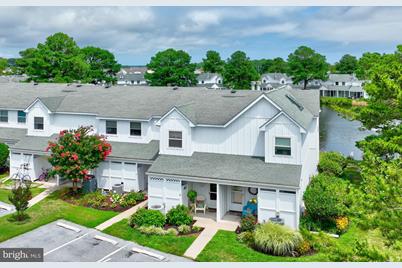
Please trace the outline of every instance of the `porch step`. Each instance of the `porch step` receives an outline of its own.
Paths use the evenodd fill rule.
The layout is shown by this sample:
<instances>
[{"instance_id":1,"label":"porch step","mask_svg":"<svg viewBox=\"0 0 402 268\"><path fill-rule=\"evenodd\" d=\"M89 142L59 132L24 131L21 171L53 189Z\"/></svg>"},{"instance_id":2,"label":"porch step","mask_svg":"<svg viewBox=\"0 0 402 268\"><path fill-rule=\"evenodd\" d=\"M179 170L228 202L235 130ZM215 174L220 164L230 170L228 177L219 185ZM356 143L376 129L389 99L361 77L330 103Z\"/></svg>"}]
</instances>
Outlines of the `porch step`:
<instances>
[{"instance_id":1,"label":"porch step","mask_svg":"<svg viewBox=\"0 0 402 268\"><path fill-rule=\"evenodd\" d=\"M217 232L218 228L215 226L206 226L205 228L200 234L197 238L192 244L186 251L184 254L184 256L189 258L196 259L196 258L201 252L204 248Z\"/></svg>"}]
</instances>

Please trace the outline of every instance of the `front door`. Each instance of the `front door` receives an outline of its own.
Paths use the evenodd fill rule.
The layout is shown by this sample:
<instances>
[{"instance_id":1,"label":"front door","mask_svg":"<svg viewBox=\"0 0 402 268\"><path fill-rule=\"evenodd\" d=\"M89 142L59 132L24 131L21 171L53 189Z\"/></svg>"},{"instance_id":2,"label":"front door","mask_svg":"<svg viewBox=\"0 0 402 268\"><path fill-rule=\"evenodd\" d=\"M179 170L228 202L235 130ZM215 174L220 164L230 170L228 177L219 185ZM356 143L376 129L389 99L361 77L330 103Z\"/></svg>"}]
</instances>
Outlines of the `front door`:
<instances>
[{"instance_id":1,"label":"front door","mask_svg":"<svg viewBox=\"0 0 402 268\"><path fill-rule=\"evenodd\" d=\"M243 207L244 201L244 188L242 187L236 186L235 186L228 187L228 188L230 192L229 195L230 199L229 210L233 211L237 211L241 212Z\"/></svg>"}]
</instances>

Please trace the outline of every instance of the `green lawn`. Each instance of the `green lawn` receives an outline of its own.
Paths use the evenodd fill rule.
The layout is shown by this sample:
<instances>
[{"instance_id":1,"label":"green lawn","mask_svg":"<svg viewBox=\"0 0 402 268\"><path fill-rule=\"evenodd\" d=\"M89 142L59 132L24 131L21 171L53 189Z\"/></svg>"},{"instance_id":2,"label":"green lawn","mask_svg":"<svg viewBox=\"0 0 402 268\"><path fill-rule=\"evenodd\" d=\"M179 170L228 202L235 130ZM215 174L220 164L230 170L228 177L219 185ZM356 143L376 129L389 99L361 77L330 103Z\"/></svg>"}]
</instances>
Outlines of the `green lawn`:
<instances>
[{"instance_id":1,"label":"green lawn","mask_svg":"<svg viewBox=\"0 0 402 268\"><path fill-rule=\"evenodd\" d=\"M0 188L0 200L1 202L10 203L8 199L9 194L10 196L11 191L12 190ZM31 189L32 195L33 197L37 195L45 190L45 188L33 187Z\"/></svg>"},{"instance_id":2,"label":"green lawn","mask_svg":"<svg viewBox=\"0 0 402 268\"><path fill-rule=\"evenodd\" d=\"M103 211L90 208L72 205L59 199L57 191L45 199L28 209L27 212L31 218L27 221L20 224L8 221L11 215L8 215L0 218L0 242L29 231L59 219L63 219L92 228L109 219L118 214L118 213L111 211Z\"/></svg>"},{"instance_id":3,"label":"green lawn","mask_svg":"<svg viewBox=\"0 0 402 268\"><path fill-rule=\"evenodd\" d=\"M385 247L383 238L378 231L364 231L352 225L349 230L338 239L332 238L325 239L327 245L322 245L323 249L319 252L313 255L298 257L283 257L273 256L258 252L250 248L236 239L236 234L233 232L220 230L207 245L197 258L197 261L208 262L324 262L331 261L332 252L338 248L349 249L356 239L367 239L370 245L375 246L388 254L392 261L401 261L402 251Z\"/></svg>"},{"instance_id":4,"label":"green lawn","mask_svg":"<svg viewBox=\"0 0 402 268\"><path fill-rule=\"evenodd\" d=\"M127 240L133 241L141 245L172 254L182 256L189 246L192 244L196 237L195 235L183 236L163 235L165 236L151 235L145 235L141 233L136 229L132 228L128 225L127 220L123 220L115 224L104 230L105 233Z\"/></svg>"},{"instance_id":5,"label":"green lawn","mask_svg":"<svg viewBox=\"0 0 402 268\"><path fill-rule=\"evenodd\" d=\"M204 249L198 256L196 260L203 262L297 262L318 261L322 261L322 256L318 255L318 254L310 256L305 256L298 258L273 256L258 252L250 248L236 239L236 233L229 231L220 230L207 245Z\"/></svg>"}]
</instances>

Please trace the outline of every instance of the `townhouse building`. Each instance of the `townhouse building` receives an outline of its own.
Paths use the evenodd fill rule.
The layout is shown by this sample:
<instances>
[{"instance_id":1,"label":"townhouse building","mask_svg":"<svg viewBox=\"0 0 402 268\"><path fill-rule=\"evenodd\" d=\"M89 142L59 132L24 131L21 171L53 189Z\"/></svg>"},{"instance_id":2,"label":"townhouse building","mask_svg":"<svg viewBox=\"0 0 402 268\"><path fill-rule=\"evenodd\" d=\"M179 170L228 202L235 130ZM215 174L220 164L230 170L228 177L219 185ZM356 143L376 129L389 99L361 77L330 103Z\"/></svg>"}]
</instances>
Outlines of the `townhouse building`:
<instances>
[{"instance_id":1,"label":"townhouse building","mask_svg":"<svg viewBox=\"0 0 402 268\"><path fill-rule=\"evenodd\" d=\"M303 193L311 176L315 174L319 156L319 92L294 90L286 88L268 91L241 90L237 91L219 91L205 88L149 87L141 86L133 87L115 86L108 88L92 85L83 85L12 83L5 83L0 86L0 142L8 143L10 150L10 173L15 173L22 163L29 163L29 173L32 178L37 178L43 168L49 168L47 146L48 141L56 139L61 130L91 125L95 132L106 136L112 147L112 154L93 171L99 188L110 189L115 184L123 184L125 191L147 191L149 207L162 207L164 212L179 204L188 204L187 193L191 188L202 196L217 221L224 221L229 216L240 212L249 199L256 198L258 202L258 220L262 222L278 215L288 227L298 228Z\"/></svg>"}]
</instances>

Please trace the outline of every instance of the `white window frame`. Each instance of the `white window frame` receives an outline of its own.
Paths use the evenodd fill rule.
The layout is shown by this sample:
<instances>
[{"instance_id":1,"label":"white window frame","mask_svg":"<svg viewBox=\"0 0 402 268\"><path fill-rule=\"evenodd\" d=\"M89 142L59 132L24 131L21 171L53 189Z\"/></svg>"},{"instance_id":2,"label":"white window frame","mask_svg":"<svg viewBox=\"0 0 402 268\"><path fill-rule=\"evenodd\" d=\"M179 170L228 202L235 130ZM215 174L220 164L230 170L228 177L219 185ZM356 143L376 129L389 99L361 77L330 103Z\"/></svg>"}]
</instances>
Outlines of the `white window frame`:
<instances>
[{"instance_id":1,"label":"white window frame","mask_svg":"<svg viewBox=\"0 0 402 268\"><path fill-rule=\"evenodd\" d=\"M33 120L34 125L33 127L35 131L44 131L45 127L44 117L38 116L36 116L32 119L35 119ZM41 126L42 124L42 128L37 128L36 125L37 127L36 119L41 119L42 121Z\"/></svg>"},{"instance_id":2,"label":"white window frame","mask_svg":"<svg viewBox=\"0 0 402 268\"><path fill-rule=\"evenodd\" d=\"M105 133L108 135L117 135L118 131L118 124L117 120L106 120L105 123ZM114 122L116 125L115 130L116 128L116 133L108 133L108 125L107 127L108 122Z\"/></svg>"},{"instance_id":3,"label":"white window frame","mask_svg":"<svg viewBox=\"0 0 402 268\"><path fill-rule=\"evenodd\" d=\"M1 115L0 118L0 123L8 123L9 121L9 111L7 110L0 110L0 113L5 113L5 115ZM5 118L6 119L4 122L2 118Z\"/></svg>"},{"instance_id":4,"label":"white window frame","mask_svg":"<svg viewBox=\"0 0 402 268\"><path fill-rule=\"evenodd\" d=\"M129 124L129 133L130 137L141 137L142 135L142 123L137 121L130 121ZM140 131L139 135L133 134L130 132L133 130L138 130ZM137 124L139 124L139 128L132 128L132 123Z\"/></svg>"},{"instance_id":5,"label":"white window frame","mask_svg":"<svg viewBox=\"0 0 402 268\"><path fill-rule=\"evenodd\" d=\"M183 131L173 130L168 130L168 148L173 149L183 149ZM181 134L181 139L177 138L170 138L170 133L172 132L176 132ZM174 146L170 146L170 142L171 140L176 141L181 141L181 147Z\"/></svg>"},{"instance_id":6,"label":"white window frame","mask_svg":"<svg viewBox=\"0 0 402 268\"><path fill-rule=\"evenodd\" d=\"M274 146L273 150L274 156L285 157L292 157L292 138L290 137L279 136L275 136L274 139ZM282 139L289 139L290 146L277 146L276 140L277 138ZM276 149L277 147L288 148L290 149L290 154L278 154L276 153Z\"/></svg>"}]
</instances>

